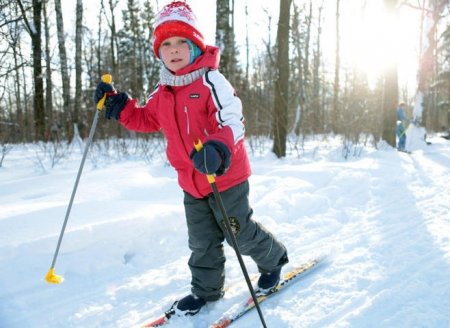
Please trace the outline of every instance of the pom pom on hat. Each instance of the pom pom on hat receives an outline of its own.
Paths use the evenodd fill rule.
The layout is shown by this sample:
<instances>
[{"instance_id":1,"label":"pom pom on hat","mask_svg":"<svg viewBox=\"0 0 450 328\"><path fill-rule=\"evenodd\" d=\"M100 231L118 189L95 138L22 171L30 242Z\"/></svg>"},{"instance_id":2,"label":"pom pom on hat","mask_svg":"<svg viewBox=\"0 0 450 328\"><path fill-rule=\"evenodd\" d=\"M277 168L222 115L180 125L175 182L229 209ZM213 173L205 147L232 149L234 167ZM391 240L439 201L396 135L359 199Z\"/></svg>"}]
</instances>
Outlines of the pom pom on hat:
<instances>
[{"instance_id":1,"label":"pom pom on hat","mask_svg":"<svg viewBox=\"0 0 450 328\"><path fill-rule=\"evenodd\" d=\"M189 6L183 1L173 1L162 8L162 10L156 15L154 23L154 30L152 39L154 55L159 58L159 48L161 43L166 39L175 36L183 37L188 39L195 43L199 47L202 52L205 51L206 47L203 36L197 28L197 21L196 17Z\"/></svg>"}]
</instances>

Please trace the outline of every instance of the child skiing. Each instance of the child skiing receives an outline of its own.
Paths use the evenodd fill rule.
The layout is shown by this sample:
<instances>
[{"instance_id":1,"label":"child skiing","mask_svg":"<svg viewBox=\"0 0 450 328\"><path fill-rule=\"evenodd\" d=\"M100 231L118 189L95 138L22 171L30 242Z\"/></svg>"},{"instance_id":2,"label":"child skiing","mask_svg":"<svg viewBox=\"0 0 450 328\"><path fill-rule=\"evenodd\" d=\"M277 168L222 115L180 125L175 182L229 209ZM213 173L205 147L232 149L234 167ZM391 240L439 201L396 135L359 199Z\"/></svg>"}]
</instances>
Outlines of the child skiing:
<instances>
[{"instance_id":1,"label":"child skiing","mask_svg":"<svg viewBox=\"0 0 450 328\"><path fill-rule=\"evenodd\" d=\"M167 158L177 172L179 184L184 193L184 203L191 254L188 264L191 271L191 293L173 304L178 315L192 315L197 313L206 302L215 301L221 298L224 292L224 273L225 257L223 247L224 238L230 243L221 213L205 174L216 176L216 183L233 228L241 253L252 258L261 274L257 284L260 289L271 289L279 283L281 269L288 261L286 248L263 226L252 219L253 212L249 204L249 178L251 171L244 143L244 122L241 102L228 81L218 70L220 53L218 47L205 45L203 36L196 26L196 18L191 9L184 1L174 1L167 5L156 15L152 40L154 54L161 62L160 82L144 106L140 106L126 94L118 92L108 83L98 83L94 98L96 103L106 94L105 116L119 121L127 129L146 133L162 131L167 139ZM200 140L204 146L200 151L195 150L194 143Z\"/></svg>"}]
</instances>

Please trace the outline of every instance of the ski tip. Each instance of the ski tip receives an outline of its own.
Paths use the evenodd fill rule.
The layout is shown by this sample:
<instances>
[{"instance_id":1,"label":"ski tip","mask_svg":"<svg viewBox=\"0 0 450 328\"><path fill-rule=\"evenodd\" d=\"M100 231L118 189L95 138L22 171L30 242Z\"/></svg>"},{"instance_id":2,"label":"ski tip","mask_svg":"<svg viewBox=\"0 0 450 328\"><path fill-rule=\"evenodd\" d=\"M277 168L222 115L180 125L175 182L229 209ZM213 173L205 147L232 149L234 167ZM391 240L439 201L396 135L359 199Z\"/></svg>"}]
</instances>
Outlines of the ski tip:
<instances>
[{"instance_id":1,"label":"ski tip","mask_svg":"<svg viewBox=\"0 0 450 328\"><path fill-rule=\"evenodd\" d=\"M220 322L212 324L212 325L208 327L210 328L223 328L227 327L231 324L231 320L227 319L225 320L221 320Z\"/></svg>"},{"instance_id":2,"label":"ski tip","mask_svg":"<svg viewBox=\"0 0 450 328\"><path fill-rule=\"evenodd\" d=\"M165 315L153 321L147 323L140 326L140 328L144 328L159 327L164 325L168 323L168 320L166 316Z\"/></svg>"},{"instance_id":3,"label":"ski tip","mask_svg":"<svg viewBox=\"0 0 450 328\"><path fill-rule=\"evenodd\" d=\"M319 254L316 258L315 256L315 261L319 263L321 263L326 262L331 259L331 256L330 255L326 253L321 253L323 254Z\"/></svg>"}]
</instances>

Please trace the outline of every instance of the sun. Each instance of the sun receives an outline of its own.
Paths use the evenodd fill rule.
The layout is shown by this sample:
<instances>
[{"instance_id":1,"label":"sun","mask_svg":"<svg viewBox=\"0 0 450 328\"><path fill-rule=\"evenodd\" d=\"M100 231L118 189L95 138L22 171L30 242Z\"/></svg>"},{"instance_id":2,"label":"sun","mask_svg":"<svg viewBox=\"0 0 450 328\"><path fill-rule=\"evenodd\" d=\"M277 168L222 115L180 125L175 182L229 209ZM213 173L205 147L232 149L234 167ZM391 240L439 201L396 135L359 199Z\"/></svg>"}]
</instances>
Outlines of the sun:
<instances>
[{"instance_id":1,"label":"sun","mask_svg":"<svg viewBox=\"0 0 450 328\"><path fill-rule=\"evenodd\" d=\"M364 6L355 2L350 1L342 8L341 25L341 55L343 65L351 66L366 74L369 80L369 84L373 86L383 73L387 66L393 63L397 65L398 69L400 86L415 87L415 82L418 63L419 28L420 20L419 13L410 8L399 8L397 15L389 15L385 10L382 1L368 1Z\"/></svg>"}]
</instances>

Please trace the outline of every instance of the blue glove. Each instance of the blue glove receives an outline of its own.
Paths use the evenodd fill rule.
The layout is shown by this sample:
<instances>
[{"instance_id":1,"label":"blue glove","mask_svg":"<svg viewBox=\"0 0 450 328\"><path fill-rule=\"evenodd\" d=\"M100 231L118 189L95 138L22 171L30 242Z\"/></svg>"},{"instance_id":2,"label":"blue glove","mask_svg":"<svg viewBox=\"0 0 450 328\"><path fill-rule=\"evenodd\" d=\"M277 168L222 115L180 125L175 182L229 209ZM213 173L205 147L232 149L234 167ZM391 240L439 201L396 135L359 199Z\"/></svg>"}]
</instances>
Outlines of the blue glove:
<instances>
[{"instance_id":1,"label":"blue glove","mask_svg":"<svg viewBox=\"0 0 450 328\"><path fill-rule=\"evenodd\" d=\"M214 174L218 176L222 175L226 172L230 165L231 161L231 155L230 151L227 146L223 143L218 141L207 141L203 146L203 147L199 152L195 149L191 152L190 157L192 159L194 167L199 171L204 174L210 175Z\"/></svg>"},{"instance_id":2,"label":"blue glove","mask_svg":"<svg viewBox=\"0 0 450 328\"><path fill-rule=\"evenodd\" d=\"M96 90L94 94L94 101L96 105L106 94L106 98L104 106L105 110L105 118L109 119L113 118L118 120L121 112L125 106L127 101L129 98L126 93L118 93L111 84L100 82L97 86Z\"/></svg>"}]
</instances>

